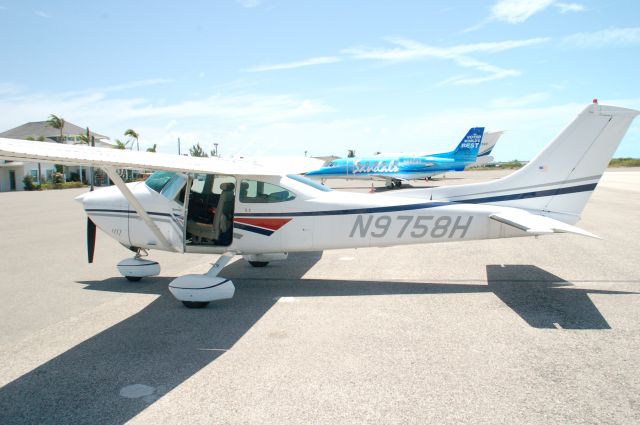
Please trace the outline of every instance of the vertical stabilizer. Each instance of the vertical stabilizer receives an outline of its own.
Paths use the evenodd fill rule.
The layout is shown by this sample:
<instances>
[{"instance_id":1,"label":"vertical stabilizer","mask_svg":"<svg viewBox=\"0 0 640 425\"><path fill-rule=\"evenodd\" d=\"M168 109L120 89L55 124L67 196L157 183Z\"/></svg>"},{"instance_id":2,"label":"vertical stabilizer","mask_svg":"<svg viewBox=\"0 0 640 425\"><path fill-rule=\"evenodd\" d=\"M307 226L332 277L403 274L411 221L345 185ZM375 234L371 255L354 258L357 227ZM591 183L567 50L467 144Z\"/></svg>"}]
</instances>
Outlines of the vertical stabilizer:
<instances>
[{"instance_id":1,"label":"vertical stabilizer","mask_svg":"<svg viewBox=\"0 0 640 425\"><path fill-rule=\"evenodd\" d=\"M482 127L476 127L469 130L467 134L452 153L452 157L457 161L466 162L471 162L475 161L481 145L483 136L484 128Z\"/></svg>"}]
</instances>

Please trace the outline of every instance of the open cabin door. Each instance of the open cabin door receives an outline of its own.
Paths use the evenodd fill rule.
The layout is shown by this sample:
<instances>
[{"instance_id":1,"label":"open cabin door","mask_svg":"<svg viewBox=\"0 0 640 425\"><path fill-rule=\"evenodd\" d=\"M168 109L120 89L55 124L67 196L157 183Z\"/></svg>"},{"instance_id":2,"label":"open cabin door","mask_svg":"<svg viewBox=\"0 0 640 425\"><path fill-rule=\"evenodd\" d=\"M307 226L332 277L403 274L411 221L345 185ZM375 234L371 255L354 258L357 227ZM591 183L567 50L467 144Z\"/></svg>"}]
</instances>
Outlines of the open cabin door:
<instances>
[{"instance_id":1,"label":"open cabin door","mask_svg":"<svg viewBox=\"0 0 640 425\"><path fill-rule=\"evenodd\" d=\"M189 177L185 174L172 172L155 172L143 183L149 188L148 193L144 198L146 212L171 247L178 252L184 252L184 241L185 203ZM145 222L134 210L127 200L119 207L128 211L128 227L129 245L136 247L154 248L163 244Z\"/></svg>"},{"instance_id":2,"label":"open cabin door","mask_svg":"<svg viewBox=\"0 0 640 425\"><path fill-rule=\"evenodd\" d=\"M234 208L236 193L236 180L234 176L203 174L190 175L185 225L185 251L190 252L202 252L204 247L216 248L229 246L233 241L233 226ZM211 252L216 252L220 249L212 249Z\"/></svg>"}]
</instances>

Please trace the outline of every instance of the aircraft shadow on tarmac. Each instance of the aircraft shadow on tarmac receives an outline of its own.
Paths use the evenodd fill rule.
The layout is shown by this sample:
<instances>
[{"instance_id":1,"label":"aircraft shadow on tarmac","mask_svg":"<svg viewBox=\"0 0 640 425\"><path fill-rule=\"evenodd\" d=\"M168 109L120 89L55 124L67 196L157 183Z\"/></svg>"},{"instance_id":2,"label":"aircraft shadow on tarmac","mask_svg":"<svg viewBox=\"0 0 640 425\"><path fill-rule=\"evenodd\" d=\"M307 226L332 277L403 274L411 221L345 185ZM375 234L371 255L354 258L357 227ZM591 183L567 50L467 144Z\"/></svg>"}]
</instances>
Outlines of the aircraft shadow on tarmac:
<instances>
[{"instance_id":1,"label":"aircraft shadow on tarmac","mask_svg":"<svg viewBox=\"0 0 640 425\"><path fill-rule=\"evenodd\" d=\"M185 308L169 294L167 288L170 278L149 279L140 283L129 283L121 278L82 283L90 290L159 294L158 298L138 313L81 343L17 379L0 389L0 423L92 423L121 424L134 417L161 396L179 385L231 348L282 297L357 296L365 295L420 294L427 295L492 292L530 325L537 328L554 328L556 323L567 329L608 329L609 325L589 299L588 294L628 294L624 292L572 289L570 283L534 266L524 265L507 266L487 265L488 285L327 280L308 280L300 278L321 258L321 253L291 254L289 261L264 269L253 269L240 260L225 268L223 275L232 278L237 287L234 299L212 304L207 309L192 310ZM143 398L124 398L119 395L122 388L133 384L144 384L155 388L154 393Z\"/></svg>"}]
</instances>

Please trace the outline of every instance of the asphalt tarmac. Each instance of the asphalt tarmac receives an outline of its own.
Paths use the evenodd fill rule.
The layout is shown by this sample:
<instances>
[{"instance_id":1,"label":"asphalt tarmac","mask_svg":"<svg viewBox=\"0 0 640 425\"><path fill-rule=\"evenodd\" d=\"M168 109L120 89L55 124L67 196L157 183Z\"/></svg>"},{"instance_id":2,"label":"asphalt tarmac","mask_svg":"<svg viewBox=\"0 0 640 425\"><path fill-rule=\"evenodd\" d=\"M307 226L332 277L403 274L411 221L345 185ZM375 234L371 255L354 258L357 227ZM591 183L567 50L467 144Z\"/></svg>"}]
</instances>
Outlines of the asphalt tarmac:
<instances>
[{"instance_id":1,"label":"asphalt tarmac","mask_svg":"<svg viewBox=\"0 0 640 425\"><path fill-rule=\"evenodd\" d=\"M130 252L99 232L94 265L86 264L84 212L73 199L85 190L0 193L0 423L155 423L272 423L276 424L377 423L455 423L494 424L639 423L640 413L640 170L608 171L587 206L580 226L602 237L603 241L572 235L557 235L535 238L292 254L288 260L255 270L239 259L221 273L236 283L236 297L199 310L186 309L168 293L167 284L174 276L207 270L213 257L153 252L151 257L162 264L162 276L132 284L118 275L115 265ZM467 183L499 177L504 171L462 172L416 186ZM334 186L367 192L371 182L336 181Z\"/></svg>"}]
</instances>

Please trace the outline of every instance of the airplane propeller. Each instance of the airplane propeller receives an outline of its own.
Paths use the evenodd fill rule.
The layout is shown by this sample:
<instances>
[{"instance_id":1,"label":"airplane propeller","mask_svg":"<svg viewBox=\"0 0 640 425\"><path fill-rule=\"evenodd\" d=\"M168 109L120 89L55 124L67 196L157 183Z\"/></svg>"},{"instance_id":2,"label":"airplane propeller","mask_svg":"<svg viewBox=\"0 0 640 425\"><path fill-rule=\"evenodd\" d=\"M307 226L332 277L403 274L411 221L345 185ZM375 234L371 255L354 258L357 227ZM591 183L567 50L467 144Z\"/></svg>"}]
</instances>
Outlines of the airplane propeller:
<instances>
[{"instance_id":1,"label":"airplane propeller","mask_svg":"<svg viewBox=\"0 0 640 425\"><path fill-rule=\"evenodd\" d=\"M95 223L87 216L87 244L88 264L93 262L94 253L95 249L96 227Z\"/></svg>"}]
</instances>

